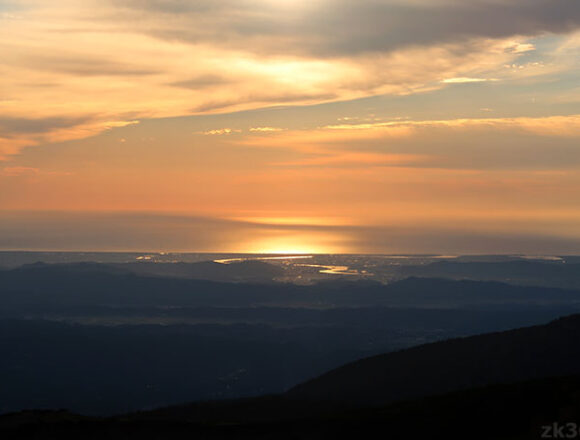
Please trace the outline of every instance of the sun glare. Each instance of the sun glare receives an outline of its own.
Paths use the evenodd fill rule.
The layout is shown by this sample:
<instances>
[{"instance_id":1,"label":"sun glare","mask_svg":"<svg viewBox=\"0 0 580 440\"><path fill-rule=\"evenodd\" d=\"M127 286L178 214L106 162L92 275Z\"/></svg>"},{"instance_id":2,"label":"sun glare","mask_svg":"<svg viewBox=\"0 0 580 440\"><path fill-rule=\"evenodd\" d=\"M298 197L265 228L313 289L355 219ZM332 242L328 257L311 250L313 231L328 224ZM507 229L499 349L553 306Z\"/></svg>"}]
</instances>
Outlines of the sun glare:
<instances>
[{"instance_id":1,"label":"sun glare","mask_svg":"<svg viewBox=\"0 0 580 440\"><path fill-rule=\"evenodd\" d=\"M283 240L275 240L273 241L266 241L262 243L257 243L255 247L252 249L252 253L288 255L291 254L312 254L329 253L325 248L314 245L310 245L297 243L288 243Z\"/></svg>"},{"instance_id":2,"label":"sun glare","mask_svg":"<svg viewBox=\"0 0 580 440\"><path fill-rule=\"evenodd\" d=\"M265 237L258 238L243 245L240 251L259 254L295 255L316 254L327 254L344 252L344 249L337 245L337 239L326 234L321 234L314 233L310 234L302 234Z\"/></svg>"}]
</instances>

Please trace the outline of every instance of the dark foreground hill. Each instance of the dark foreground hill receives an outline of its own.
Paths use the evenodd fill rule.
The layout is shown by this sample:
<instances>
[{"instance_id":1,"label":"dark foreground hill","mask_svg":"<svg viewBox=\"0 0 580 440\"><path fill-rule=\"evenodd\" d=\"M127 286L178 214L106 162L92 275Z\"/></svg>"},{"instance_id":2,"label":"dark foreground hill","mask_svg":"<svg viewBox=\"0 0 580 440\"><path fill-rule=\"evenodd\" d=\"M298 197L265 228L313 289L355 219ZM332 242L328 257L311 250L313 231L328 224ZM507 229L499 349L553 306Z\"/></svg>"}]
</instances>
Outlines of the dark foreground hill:
<instances>
[{"instance_id":1,"label":"dark foreground hill","mask_svg":"<svg viewBox=\"0 0 580 440\"><path fill-rule=\"evenodd\" d=\"M94 418L80 416L63 411L32 411L0 416L0 436L4 439L138 439L142 440L191 439L321 439L384 438L392 440L404 439L519 440L527 439L558 438L554 427L570 435L580 417L580 375L504 385L496 385L378 407L359 408L317 404L276 396L221 403L210 402L110 418Z\"/></svg>"},{"instance_id":2,"label":"dark foreground hill","mask_svg":"<svg viewBox=\"0 0 580 440\"><path fill-rule=\"evenodd\" d=\"M320 377L300 385L289 391L288 396L299 399L374 405L499 383L507 383L553 376L580 374L580 315L574 315L557 320L545 325L439 342L360 360L332 371Z\"/></svg>"},{"instance_id":3,"label":"dark foreground hill","mask_svg":"<svg viewBox=\"0 0 580 440\"><path fill-rule=\"evenodd\" d=\"M370 358L347 365L297 387L283 395L225 402L200 403L101 419L76 416L66 412L27 412L0 417L0 434L5 438L110 438L168 439L173 438L299 439L374 438L378 434L389 439L418 438L501 439L578 438L558 436L578 433L580 421L580 315L575 315L540 326L431 344L390 354Z\"/></svg>"},{"instance_id":4,"label":"dark foreground hill","mask_svg":"<svg viewBox=\"0 0 580 440\"><path fill-rule=\"evenodd\" d=\"M91 325L30 319L0 320L0 413L31 409L49 409L64 408L85 414L106 415L209 399L230 399L283 392L297 384L351 361L434 341L545 323L570 313L560 309L500 310L408 309L376 307L320 310L312 309L246 308L231 309L201 308L172 309L172 315L163 317L167 310L116 308L100 310L93 308L74 311L80 319L113 324L109 325ZM164 319L190 319L192 324L138 324L149 319L153 322ZM56 308L53 320L66 315ZM114 325L125 320L133 325Z\"/></svg>"},{"instance_id":5,"label":"dark foreground hill","mask_svg":"<svg viewBox=\"0 0 580 440\"><path fill-rule=\"evenodd\" d=\"M371 282L331 282L308 286L285 284L220 283L211 281L134 275L115 266L95 264L37 264L0 273L0 413L25 409L51 409L63 407L86 414L108 415L199 400L233 398L279 393L305 380L354 360L428 342L543 323L555 318L577 312L580 292L559 289L526 287L490 282L435 280L412 278L388 285Z\"/></svg>"}]
</instances>

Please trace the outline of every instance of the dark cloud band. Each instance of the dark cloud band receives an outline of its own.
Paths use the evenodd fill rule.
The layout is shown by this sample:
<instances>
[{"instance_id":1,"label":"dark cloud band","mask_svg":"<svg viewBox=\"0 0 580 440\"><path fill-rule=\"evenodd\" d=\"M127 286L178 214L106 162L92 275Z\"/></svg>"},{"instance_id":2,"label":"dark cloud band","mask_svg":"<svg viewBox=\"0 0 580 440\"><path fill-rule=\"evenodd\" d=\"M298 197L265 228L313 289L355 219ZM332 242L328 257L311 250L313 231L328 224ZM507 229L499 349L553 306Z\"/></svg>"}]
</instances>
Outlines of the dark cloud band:
<instances>
[{"instance_id":1,"label":"dark cloud band","mask_svg":"<svg viewBox=\"0 0 580 440\"><path fill-rule=\"evenodd\" d=\"M321 0L308 6L276 7L276 3L256 0L220 1L151 0L147 1L124 0L114 2L120 9L122 18L130 22L137 14L140 18L144 14L153 20L162 13L164 25L149 27L142 30L161 38L174 39L196 43L208 42L265 53L304 53L319 56L339 56L370 52L384 52L415 45L429 45L478 38L502 38L517 35L537 35L545 33L566 33L580 27L580 2L573 0L477 0L466 2L444 0L403 2L390 0L363 0L355 2L347 0Z\"/></svg>"}]
</instances>

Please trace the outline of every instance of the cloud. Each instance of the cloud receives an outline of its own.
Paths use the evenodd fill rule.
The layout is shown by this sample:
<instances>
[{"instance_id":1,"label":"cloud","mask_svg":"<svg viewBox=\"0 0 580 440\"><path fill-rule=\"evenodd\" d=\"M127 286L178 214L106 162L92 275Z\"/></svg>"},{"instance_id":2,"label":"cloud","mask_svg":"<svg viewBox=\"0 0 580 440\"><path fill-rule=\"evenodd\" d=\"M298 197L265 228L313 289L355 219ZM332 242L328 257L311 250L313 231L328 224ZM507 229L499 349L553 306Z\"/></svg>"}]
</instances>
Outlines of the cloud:
<instances>
[{"instance_id":1,"label":"cloud","mask_svg":"<svg viewBox=\"0 0 580 440\"><path fill-rule=\"evenodd\" d=\"M189 217L144 213L105 213L47 212L20 212L2 212L0 219L0 249L49 249L72 250L139 250L143 251L162 250L187 250L190 245L193 249L218 250L222 249L233 239L233 235L243 229L232 227L233 222L223 220L198 217Z\"/></svg>"},{"instance_id":2,"label":"cloud","mask_svg":"<svg viewBox=\"0 0 580 440\"><path fill-rule=\"evenodd\" d=\"M516 129L528 131L535 134L568 137L575 137L580 136L580 115L569 115L565 116L503 118L474 118L439 120L427 120L417 121L409 120L381 121L370 123L366 123L331 125L322 128L330 130L357 130L361 131L376 130L389 130L404 127L414 128L429 127L443 127L465 129L480 128L505 129Z\"/></svg>"},{"instance_id":3,"label":"cloud","mask_svg":"<svg viewBox=\"0 0 580 440\"><path fill-rule=\"evenodd\" d=\"M272 166L295 167L315 167L319 168L330 167L334 168L341 167L349 168L366 167L385 167L400 166L404 167L415 166L420 166L431 159L429 156L423 156L415 154L398 154L382 153L360 152L334 152L326 151L328 152L317 156L295 161L289 161L278 163L273 163Z\"/></svg>"},{"instance_id":4,"label":"cloud","mask_svg":"<svg viewBox=\"0 0 580 440\"><path fill-rule=\"evenodd\" d=\"M28 118L5 116L0 116L0 161L6 159L10 156L18 154L22 148L39 144L51 140L73 138L86 136L86 131L79 133L83 126L86 129L91 126L95 128L95 132L102 131L94 126L94 122L89 116L79 117L58 117L36 118ZM76 132L76 136L72 133Z\"/></svg>"},{"instance_id":5,"label":"cloud","mask_svg":"<svg viewBox=\"0 0 580 440\"><path fill-rule=\"evenodd\" d=\"M473 83L477 83L491 81L497 81L497 79L476 78L464 77L457 77L455 78L451 78L445 79L441 82L447 84L458 84Z\"/></svg>"},{"instance_id":6,"label":"cloud","mask_svg":"<svg viewBox=\"0 0 580 440\"><path fill-rule=\"evenodd\" d=\"M106 116L94 115L75 118L60 117L27 119L7 117L0 119L0 160L7 160L12 156L19 154L23 148L48 143L59 142L89 137L113 128L126 126L139 123L136 121L108 120Z\"/></svg>"},{"instance_id":7,"label":"cloud","mask_svg":"<svg viewBox=\"0 0 580 440\"><path fill-rule=\"evenodd\" d=\"M11 178L30 177L60 176L70 176L75 173L64 171L52 171L42 170L38 168L33 167L15 166L12 167L5 167L2 169L0 169L0 176Z\"/></svg>"},{"instance_id":8,"label":"cloud","mask_svg":"<svg viewBox=\"0 0 580 440\"><path fill-rule=\"evenodd\" d=\"M131 26L134 15L149 21L145 31L159 38L235 46L244 46L247 50L293 54L306 52L318 56L337 56L397 50L404 47L445 43L468 38L504 38L516 35L536 35L548 32L559 33L572 31L580 26L580 7L577 2L568 0L476 0L470 1L442 0L405 2L398 0L363 0L355 2L348 0L314 0L310 2L293 1L291 6L270 0L208 1L148 1L127 0L112 2L120 10L120 20Z\"/></svg>"},{"instance_id":9,"label":"cloud","mask_svg":"<svg viewBox=\"0 0 580 440\"><path fill-rule=\"evenodd\" d=\"M78 52L65 55L46 54L41 51L30 50L20 55L18 61L21 66L39 71L45 70L51 72L63 73L78 76L120 76L127 77L152 75L159 74L161 70L150 67L146 68L134 65L129 62L115 61L103 57L95 56L89 57Z\"/></svg>"},{"instance_id":10,"label":"cloud","mask_svg":"<svg viewBox=\"0 0 580 440\"><path fill-rule=\"evenodd\" d=\"M293 150L303 158L271 163L276 166L292 167L345 168L378 168L393 167L477 170L487 169L566 170L575 169L580 166L580 150L576 147L580 136L580 115L542 117L453 119L445 120L411 120L401 119L369 122L347 121L313 130L290 130L283 133L274 133L266 138L256 136L241 141L244 145Z\"/></svg>"},{"instance_id":11,"label":"cloud","mask_svg":"<svg viewBox=\"0 0 580 440\"><path fill-rule=\"evenodd\" d=\"M0 158L5 159L29 145L93 135L114 125L123 125L133 120L228 112L289 105L308 105L380 95L407 95L432 91L462 80L492 78L504 81L552 74L571 68L578 45L570 44L544 64L518 60L542 45L528 39L546 32L565 33L577 28L580 19L578 2L567 0L477 0L469 2L450 0L416 1L374 0L323 0L283 2L271 0L186 1L182 0L118 0L106 2L62 0L50 3L31 0L3 3L17 9L18 19L4 19L0 28L0 74L3 84L0 112L1 119L44 121L52 129L41 134L24 132L14 124L0 133ZM59 126L59 122L74 121L80 115L88 115L92 122L78 120L75 125ZM505 68L516 65L527 68Z\"/></svg>"},{"instance_id":12,"label":"cloud","mask_svg":"<svg viewBox=\"0 0 580 440\"><path fill-rule=\"evenodd\" d=\"M31 118L1 117L0 115L0 132L18 134L43 134L62 129L66 129L86 124L86 123L91 121L91 116L77 117L61 117L39 118Z\"/></svg>"},{"instance_id":13,"label":"cloud","mask_svg":"<svg viewBox=\"0 0 580 440\"><path fill-rule=\"evenodd\" d=\"M510 51L517 54L525 53L533 51L537 50L536 49L535 45L531 43L518 43L516 42Z\"/></svg>"},{"instance_id":14,"label":"cloud","mask_svg":"<svg viewBox=\"0 0 580 440\"><path fill-rule=\"evenodd\" d=\"M41 171L37 168L27 167L6 167L0 171L0 174L10 177L17 177L29 175L37 175Z\"/></svg>"},{"instance_id":15,"label":"cloud","mask_svg":"<svg viewBox=\"0 0 580 440\"><path fill-rule=\"evenodd\" d=\"M241 130L237 129L227 128L224 128L220 129L215 129L199 133L199 134L213 136L218 135L228 135L236 133L241 133Z\"/></svg>"},{"instance_id":16,"label":"cloud","mask_svg":"<svg viewBox=\"0 0 580 440\"><path fill-rule=\"evenodd\" d=\"M521 231L502 231L488 232L477 228L461 227L450 228L424 226L426 227L391 227L361 228L357 231L350 233L349 245L369 253L399 253L448 254L452 255L469 254L523 254L536 255L545 253L559 255L577 253L580 248L580 238L554 234L528 233Z\"/></svg>"},{"instance_id":17,"label":"cloud","mask_svg":"<svg viewBox=\"0 0 580 440\"><path fill-rule=\"evenodd\" d=\"M250 132L266 133L270 133L284 131L284 128L274 127L250 127Z\"/></svg>"},{"instance_id":18,"label":"cloud","mask_svg":"<svg viewBox=\"0 0 580 440\"><path fill-rule=\"evenodd\" d=\"M464 220L462 226L435 224L411 224L404 226L376 226L371 224L358 226L317 224L316 219L312 219L312 224L293 224L291 218L284 222L250 221L141 212L111 213L41 212L0 212L0 249L15 250L52 250L83 251L187 252L192 250L210 252L236 252L242 249L280 251L276 246L304 247L305 251L369 253L430 253L469 254L475 253L572 254L580 250L580 238L566 233L554 234L528 232L525 227L517 232L504 230L486 231Z\"/></svg>"},{"instance_id":19,"label":"cloud","mask_svg":"<svg viewBox=\"0 0 580 440\"><path fill-rule=\"evenodd\" d=\"M184 80L173 82L169 84L169 85L186 89L196 90L209 88L226 84L234 82L235 81L229 80L224 77L212 74L207 74Z\"/></svg>"}]
</instances>

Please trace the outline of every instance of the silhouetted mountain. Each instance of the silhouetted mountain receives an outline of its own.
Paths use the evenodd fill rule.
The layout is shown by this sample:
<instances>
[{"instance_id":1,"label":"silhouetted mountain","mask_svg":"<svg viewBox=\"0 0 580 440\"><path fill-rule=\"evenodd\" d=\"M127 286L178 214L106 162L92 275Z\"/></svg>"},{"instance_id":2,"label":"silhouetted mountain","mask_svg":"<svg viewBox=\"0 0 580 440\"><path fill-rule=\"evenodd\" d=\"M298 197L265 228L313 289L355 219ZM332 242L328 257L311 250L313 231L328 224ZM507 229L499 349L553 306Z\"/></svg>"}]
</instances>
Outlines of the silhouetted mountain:
<instances>
[{"instance_id":1,"label":"silhouetted mountain","mask_svg":"<svg viewBox=\"0 0 580 440\"><path fill-rule=\"evenodd\" d=\"M398 270L399 275L403 277L415 276L433 278L433 277L442 278L499 281L516 284L575 289L580 289L580 264L576 263L557 261L536 261L514 260L516 261L468 262L444 261L424 265L410 266L401 266Z\"/></svg>"},{"instance_id":2,"label":"silhouetted mountain","mask_svg":"<svg viewBox=\"0 0 580 440\"><path fill-rule=\"evenodd\" d=\"M442 342L369 358L346 365L296 387L282 395L221 402L203 402L108 418L81 417L64 411L48 412L29 411L0 417L0 434L5 438L133 438L152 439L185 438L258 438L268 439L368 437L379 430L392 439L413 438L527 439L541 437L543 427L569 423L580 418L580 315L573 315L545 325ZM94 386L94 376L84 374L75 379L71 372L78 371L75 359L84 348L96 354L91 361L97 370L116 362L117 378L110 383L120 395L127 395L127 382L137 374L129 360L135 355L135 344L111 330L101 330L110 334L101 350L83 346L83 327L65 337L66 328L58 324L51 324L72 353L70 363L62 371L62 379L46 376L26 384L33 387L47 383L52 392L66 395L67 387L63 384L80 383L89 390ZM149 331L147 344L161 344L166 351L159 356L159 349L153 350L150 359L135 359L136 363L160 363L162 373L172 364L171 377L187 388L187 376L199 374L199 368L183 363L182 354L197 349L181 347L180 332L172 329L164 339ZM45 364L52 362L50 354L54 347L50 338L36 336L37 344L46 348ZM20 366L13 364L13 371L1 374L3 378L24 374ZM92 391L96 400L102 395L103 389L98 386ZM0 331L5 341L15 334L12 327L10 332ZM25 333L26 324L20 323L19 341ZM141 393L160 392L154 388L137 391ZM29 353L30 343L19 348ZM42 324L44 334L49 335L46 324ZM43 402L42 393L37 393L38 402ZM294 357L291 353L286 353L288 361ZM237 346L237 350L245 351L247 347ZM19 386L13 378L7 382Z\"/></svg>"},{"instance_id":3,"label":"silhouetted mountain","mask_svg":"<svg viewBox=\"0 0 580 440\"><path fill-rule=\"evenodd\" d=\"M114 266L138 275L147 276L177 277L182 278L208 280L223 282L251 282L270 283L276 278L284 274L283 268L262 262L250 260L226 264L211 262L187 263L171 263L143 262L116 264Z\"/></svg>"},{"instance_id":4,"label":"silhouetted mountain","mask_svg":"<svg viewBox=\"0 0 580 440\"><path fill-rule=\"evenodd\" d=\"M359 293L358 297L359 301L364 301L401 306L409 306L413 304L424 306L442 307L483 306L493 306L509 304L551 304L564 303L577 304L580 300L580 292L560 289L515 286L497 282L481 282L464 280L460 281L441 279L411 277L383 287L378 286Z\"/></svg>"},{"instance_id":5,"label":"silhouetted mountain","mask_svg":"<svg viewBox=\"0 0 580 440\"><path fill-rule=\"evenodd\" d=\"M0 320L0 413L25 409L45 409L66 408L88 414L110 414L197 400L220 399L280 392L292 385L344 362L330 357L332 350L314 352L291 336L276 341L276 332L263 326L128 326L106 327L70 325L53 322Z\"/></svg>"},{"instance_id":6,"label":"silhouetted mountain","mask_svg":"<svg viewBox=\"0 0 580 440\"><path fill-rule=\"evenodd\" d=\"M273 396L227 402L207 402L108 418L94 418L76 415L65 411L30 411L0 416L0 435L5 439L117 439L135 438L144 440L189 439L193 438L214 439L312 439L373 438L380 434L391 440L433 438L469 440L518 440L542 438L547 426L569 427L570 420L580 420L580 375L503 385L496 385L378 407L353 408L288 399L281 396Z\"/></svg>"},{"instance_id":7,"label":"silhouetted mountain","mask_svg":"<svg viewBox=\"0 0 580 440\"><path fill-rule=\"evenodd\" d=\"M335 281L306 286L288 284L227 283L171 277L135 275L123 265L81 264L36 264L0 272L0 316L28 320L0 322L0 411L34 408L66 407L93 413L108 413L207 398L228 398L278 392L339 365L371 355L432 341L542 322L577 310L580 292L559 289L528 287L489 282L412 278L388 285L367 281ZM34 321L39 318L98 324L141 323L171 324L180 319L196 325L98 327L69 325ZM457 356L464 364L471 356L482 361L466 349L457 351ZM474 380L459 384L466 387L490 382ZM411 356L412 369L424 358ZM446 367L454 372L452 359ZM458 380L463 376L456 374L451 379Z\"/></svg>"},{"instance_id":8,"label":"silhouetted mountain","mask_svg":"<svg viewBox=\"0 0 580 440\"><path fill-rule=\"evenodd\" d=\"M272 396L228 402L209 402L166 408L148 412L127 415L122 419L130 423L157 423L169 425L173 423L187 423L191 432L203 426L211 428L207 431L209 438L299 438L371 438L377 435L377 431L389 439L442 438L478 439L537 438L541 436L543 425L564 424L572 420L578 420L580 415L580 376L567 376L483 387L375 407L292 399L285 396ZM230 430L220 430L225 426L229 426Z\"/></svg>"},{"instance_id":9,"label":"silhouetted mountain","mask_svg":"<svg viewBox=\"0 0 580 440\"><path fill-rule=\"evenodd\" d=\"M506 383L539 378L580 373L580 314L556 320L546 325L429 344L397 352L364 359L344 366L296 387L289 391L288 396L301 399L374 405L498 383Z\"/></svg>"},{"instance_id":10,"label":"silhouetted mountain","mask_svg":"<svg viewBox=\"0 0 580 440\"><path fill-rule=\"evenodd\" d=\"M225 303L234 306L241 304L251 304L266 296L271 289L266 286L255 286L248 284L216 283L211 281L182 279L169 277L139 276L117 266L88 263L78 264L57 264L53 265L41 264L29 265L8 271L0 272L0 283L1 289L0 302L9 305L23 304L36 306L52 304L65 305L105 305L126 306L147 305L160 307L178 305L208 305Z\"/></svg>"},{"instance_id":11,"label":"silhouetted mountain","mask_svg":"<svg viewBox=\"0 0 580 440\"><path fill-rule=\"evenodd\" d=\"M273 306L303 306L328 307L345 306L442 307L455 308L468 306L535 305L579 305L580 292L559 289L516 286L493 282L458 281L439 279L410 278L388 285L365 281L352 282L344 281L322 282L312 286L299 286L288 284L219 283L210 281L164 277L138 276L116 266L85 263L68 265L31 265L12 270L0 272L0 305L7 307L53 305L65 306L98 305L127 306L233 307L266 305Z\"/></svg>"},{"instance_id":12,"label":"silhouetted mountain","mask_svg":"<svg viewBox=\"0 0 580 440\"><path fill-rule=\"evenodd\" d=\"M31 276L45 276L49 277L64 276L78 274L84 274L89 275L100 274L121 275L130 273L130 271L114 265L89 262L58 264L48 264L40 262L28 264L10 270L11 273L18 274L27 274Z\"/></svg>"},{"instance_id":13,"label":"silhouetted mountain","mask_svg":"<svg viewBox=\"0 0 580 440\"><path fill-rule=\"evenodd\" d=\"M39 408L50 409L63 407L89 414L106 414L204 399L220 399L279 392L324 372L354 360L431 341L544 322L564 312L556 310L486 311L451 310L361 309L306 310L262 308L258 309L198 310L198 316L206 316L207 322L194 325L135 325L95 326L31 320L0 320L0 412ZM223 323L227 319L248 319L247 315L256 317L255 323ZM131 312L122 310L120 320ZM156 320L164 319L158 312Z\"/></svg>"},{"instance_id":14,"label":"silhouetted mountain","mask_svg":"<svg viewBox=\"0 0 580 440\"><path fill-rule=\"evenodd\" d=\"M69 273L86 273L131 274L148 277L168 277L216 281L221 282L271 282L275 278L284 274L283 268L259 261L249 261L233 262L229 264L223 264L210 261L194 263L175 262L177 263L142 262L122 263L95 263L91 262L48 264L39 262L32 264L23 265L12 270L25 272L37 275L44 273L60 274Z\"/></svg>"}]
</instances>

